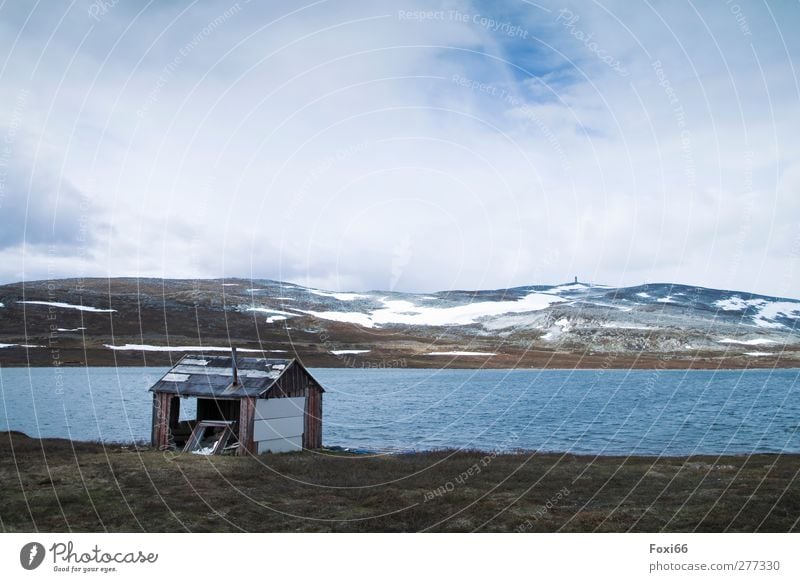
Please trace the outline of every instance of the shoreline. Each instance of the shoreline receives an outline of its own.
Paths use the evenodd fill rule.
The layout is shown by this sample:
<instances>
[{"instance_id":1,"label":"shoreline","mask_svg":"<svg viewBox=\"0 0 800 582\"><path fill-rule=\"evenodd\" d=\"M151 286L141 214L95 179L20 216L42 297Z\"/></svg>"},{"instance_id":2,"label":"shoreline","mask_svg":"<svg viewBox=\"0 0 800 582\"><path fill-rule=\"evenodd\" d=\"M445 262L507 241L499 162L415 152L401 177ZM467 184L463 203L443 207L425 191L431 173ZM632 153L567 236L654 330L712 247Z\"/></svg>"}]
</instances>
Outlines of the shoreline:
<instances>
[{"instance_id":1,"label":"shoreline","mask_svg":"<svg viewBox=\"0 0 800 582\"><path fill-rule=\"evenodd\" d=\"M477 367L443 366L418 366L398 367L313 365L309 364L307 368L322 369L375 370L473 370L522 371L546 370L551 371L640 371L657 370L665 372L696 371L735 371L786 370L800 369L800 365L787 366L766 366L758 367L752 366L730 367L721 366L717 367L673 367L669 368L645 367L608 367L604 368L590 367L493 367L487 366ZM87 365L75 363L63 364L57 366L40 364L31 365L26 363L12 364L3 363L1 367L12 368L127 368L150 367L170 367L170 364L135 364L127 363L110 366L103 364L91 364ZM307 361L301 360L305 365Z\"/></svg>"},{"instance_id":2,"label":"shoreline","mask_svg":"<svg viewBox=\"0 0 800 582\"><path fill-rule=\"evenodd\" d=\"M683 461L702 458L744 458L752 456L781 457L796 457L800 460L800 451L792 452L758 451L714 453L704 452L681 455L669 455L640 453L622 454L616 453L610 454L551 450L521 449L500 450L496 449L464 448L449 447L425 449L374 450L365 447L348 447L332 445L302 452L303 454L326 455L350 455L358 457L382 457L444 455L449 456L465 454L502 456L507 457L570 457L580 459L622 459ZM0 439L15 437L40 442L58 442L99 447L103 449L131 449L135 451L165 454L183 454L183 451L174 450L162 451L153 448L149 442L76 440L64 437L33 437L22 431L10 429L0 431ZM275 456L268 453L263 455L248 454L247 457Z\"/></svg>"},{"instance_id":3,"label":"shoreline","mask_svg":"<svg viewBox=\"0 0 800 582\"><path fill-rule=\"evenodd\" d=\"M556 365L548 365L545 360L542 366L541 360L519 365L508 364L511 358L504 358L502 364L490 365L484 359L457 357L452 358L450 366L441 361L426 361L421 357L405 358L405 365L386 365L365 359L361 362L349 360L345 364L337 358L299 355L290 353L272 354L265 352L266 357L297 359L309 368L361 370L414 370L418 369L439 370L498 370L609 371L655 370L660 371L702 371L791 370L800 369L800 363L793 358L763 358L747 360L737 356L691 360L665 358L649 355L640 357L627 355L610 354L605 356L593 355L586 357L575 355L565 358L561 357ZM189 354L199 354L203 352L171 352L172 356L162 354L145 356L100 357L90 354L87 361L71 359L35 358L25 362L11 356L7 348L0 349L0 368L120 368L171 367L183 356ZM613 358L615 363L604 365ZM597 360L604 362L598 366Z\"/></svg>"}]
</instances>

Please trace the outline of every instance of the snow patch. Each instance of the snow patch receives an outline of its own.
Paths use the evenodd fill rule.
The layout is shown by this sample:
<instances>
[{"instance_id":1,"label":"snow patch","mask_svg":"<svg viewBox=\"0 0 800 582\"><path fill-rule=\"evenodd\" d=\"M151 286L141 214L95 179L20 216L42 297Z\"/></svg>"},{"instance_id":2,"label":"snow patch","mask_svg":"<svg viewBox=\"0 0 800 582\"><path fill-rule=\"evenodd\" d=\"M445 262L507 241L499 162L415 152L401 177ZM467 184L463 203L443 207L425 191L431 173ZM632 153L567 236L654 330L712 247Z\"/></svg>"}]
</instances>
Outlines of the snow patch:
<instances>
[{"instance_id":1,"label":"snow patch","mask_svg":"<svg viewBox=\"0 0 800 582\"><path fill-rule=\"evenodd\" d=\"M282 315L290 317L293 316L297 316L297 314L271 308L263 307L247 307L244 311L251 312L256 312L273 314Z\"/></svg>"},{"instance_id":2,"label":"snow patch","mask_svg":"<svg viewBox=\"0 0 800 582\"><path fill-rule=\"evenodd\" d=\"M556 339L564 333L569 332L572 328L570 321L566 318L561 318L555 322L554 326L550 328L550 331L541 337L546 341L551 341Z\"/></svg>"},{"instance_id":3,"label":"snow patch","mask_svg":"<svg viewBox=\"0 0 800 582\"><path fill-rule=\"evenodd\" d=\"M498 354L494 353L482 352L460 351L444 351L442 352L431 352L425 355L434 356L494 356Z\"/></svg>"},{"instance_id":4,"label":"snow patch","mask_svg":"<svg viewBox=\"0 0 800 582\"><path fill-rule=\"evenodd\" d=\"M618 305L613 303L602 303L591 301L587 302L590 305L612 309L616 309L623 312L628 312L633 310L633 307L627 306Z\"/></svg>"},{"instance_id":5,"label":"snow patch","mask_svg":"<svg viewBox=\"0 0 800 582\"><path fill-rule=\"evenodd\" d=\"M367 353L372 351L368 349L364 350L354 349L349 350L331 350L330 353L334 355L360 354Z\"/></svg>"},{"instance_id":6,"label":"snow patch","mask_svg":"<svg viewBox=\"0 0 800 582\"><path fill-rule=\"evenodd\" d=\"M127 344L119 346L104 344L105 348L118 351L141 351L164 352L180 351L181 352L189 352L193 351L200 352L231 352L231 347L203 346L158 346L142 344ZM237 352L260 353L265 352L284 353L286 350L266 350L242 348L237 348Z\"/></svg>"},{"instance_id":7,"label":"snow patch","mask_svg":"<svg viewBox=\"0 0 800 582\"><path fill-rule=\"evenodd\" d=\"M321 319L346 323L351 323L370 328L375 327L373 320L369 315L361 313L351 312L338 312L330 311L324 312L304 311L302 312Z\"/></svg>"},{"instance_id":8,"label":"snow patch","mask_svg":"<svg viewBox=\"0 0 800 582\"><path fill-rule=\"evenodd\" d=\"M613 323L601 323L600 327L604 328L617 329L643 330L655 330L660 328L651 326L641 325L632 325Z\"/></svg>"},{"instance_id":9,"label":"snow patch","mask_svg":"<svg viewBox=\"0 0 800 582\"><path fill-rule=\"evenodd\" d=\"M247 307L244 311L251 312L267 313L270 314L266 319L266 323L270 324L275 322L284 321L291 317L298 317L298 314L270 308L262 307Z\"/></svg>"},{"instance_id":10,"label":"snow patch","mask_svg":"<svg viewBox=\"0 0 800 582\"><path fill-rule=\"evenodd\" d=\"M78 327L76 328L70 328L72 329L66 328L57 328L56 331L61 332L75 332L85 330L88 328L84 327Z\"/></svg>"},{"instance_id":11,"label":"snow patch","mask_svg":"<svg viewBox=\"0 0 800 582\"><path fill-rule=\"evenodd\" d=\"M62 308L75 309L80 311L89 312L107 313L116 312L116 309L108 309L91 307L89 306L77 305L59 302L37 301L16 301L20 304L41 305Z\"/></svg>"},{"instance_id":12,"label":"snow patch","mask_svg":"<svg viewBox=\"0 0 800 582\"><path fill-rule=\"evenodd\" d=\"M759 309L759 314L753 317L754 322L758 327L773 328L783 328L783 324L773 321L780 316L791 319L796 319L800 318L800 303L783 301L774 301L763 304Z\"/></svg>"},{"instance_id":13,"label":"snow patch","mask_svg":"<svg viewBox=\"0 0 800 582\"><path fill-rule=\"evenodd\" d=\"M525 328L542 329L542 325L545 319L544 314L537 312L503 315L482 322L482 327L488 331L495 331L510 328Z\"/></svg>"},{"instance_id":14,"label":"snow patch","mask_svg":"<svg viewBox=\"0 0 800 582\"><path fill-rule=\"evenodd\" d=\"M577 290L584 290L589 288L589 286L581 283L572 283L574 284L561 285L550 289L550 292L570 291Z\"/></svg>"},{"instance_id":15,"label":"snow patch","mask_svg":"<svg viewBox=\"0 0 800 582\"><path fill-rule=\"evenodd\" d=\"M645 292L639 292L635 294L635 295L642 298L650 298L651 296L651 295Z\"/></svg>"},{"instance_id":16,"label":"snow patch","mask_svg":"<svg viewBox=\"0 0 800 582\"><path fill-rule=\"evenodd\" d=\"M518 300L512 301L494 301L478 302L446 308L418 306L406 300L388 300L384 298L380 300L385 307L368 313L331 311L321 312L298 310L321 319L350 323L370 328L388 324L399 324L425 326L468 325L475 323L483 317L513 313L521 313L542 310L556 303L567 301L555 295L534 292Z\"/></svg>"},{"instance_id":17,"label":"snow patch","mask_svg":"<svg viewBox=\"0 0 800 582\"><path fill-rule=\"evenodd\" d=\"M369 296L361 294L353 293L340 293L323 291L312 289L307 289L311 293L319 296L335 298L340 301L352 301L357 299L366 298Z\"/></svg>"},{"instance_id":18,"label":"snow patch","mask_svg":"<svg viewBox=\"0 0 800 582\"><path fill-rule=\"evenodd\" d=\"M774 320L780 317L791 319L796 319L800 318L800 302L784 301L768 301L764 299L755 299L745 300L738 296L732 296L732 297L714 302L713 305L724 311L743 311L751 307L757 308L757 313L752 316L753 323L758 327L764 328L779 329L784 328L784 325Z\"/></svg>"},{"instance_id":19,"label":"snow patch","mask_svg":"<svg viewBox=\"0 0 800 582\"><path fill-rule=\"evenodd\" d=\"M747 309L748 307L761 305L767 302L763 299L757 299L745 300L738 296L732 296L731 298L715 301L712 305L725 311L742 311Z\"/></svg>"},{"instance_id":20,"label":"snow patch","mask_svg":"<svg viewBox=\"0 0 800 582\"><path fill-rule=\"evenodd\" d=\"M775 355L774 353L764 352L745 352L745 354L744 355L756 357L763 356L771 356Z\"/></svg>"},{"instance_id":21,"label":"snow patch","mask_svg":"<svg viewBox=\"0 0 800 582\"><path fill-rule=\"evenodd\" d=\"M42 345L26 344L0 344L0 349L7 348L19 347L26 348L41 348L46 347Z\"/></svg>"},{"instance_id":22,"label":"snow patch","mask_svg":"<svg viewBox=\"0 0 800 582\"><path fill-rule=\"evenodd\" d=\"M740 340L728 338L723 338L725 339L718 340L718 343L735 344L756 346L757 345L765 345L769 344L778 343L774 340L760 338L745 340Z\"/></svg>"}]
</instances>

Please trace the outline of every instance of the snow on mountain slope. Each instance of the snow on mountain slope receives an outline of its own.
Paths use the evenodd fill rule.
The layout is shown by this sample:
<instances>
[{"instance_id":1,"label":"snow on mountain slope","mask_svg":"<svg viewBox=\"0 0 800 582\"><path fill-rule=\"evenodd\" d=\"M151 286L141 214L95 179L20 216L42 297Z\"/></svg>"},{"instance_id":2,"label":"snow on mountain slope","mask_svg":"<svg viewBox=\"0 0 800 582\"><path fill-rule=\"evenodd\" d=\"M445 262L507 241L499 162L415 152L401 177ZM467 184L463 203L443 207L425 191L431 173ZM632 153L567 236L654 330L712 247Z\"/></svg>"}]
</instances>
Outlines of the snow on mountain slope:
<instances>
[{"instance_id":1,"label":"snow on mountain slope","mask_svg":"<svg viewBox=\"0 0 800 582\"><path fill-rule=\"evenodd\" d=\"M379 328L389 326L459 326L478 325L486 331L509 329L537 329L549 334L548 339L587 329L654 331L658 329L702 326L729 327L740 334L752 328L753 333L794 332L800 317L800 301L681 285L655 284L624 288L574 283L551 286L532 286L497 290L457 291L422 294L390 292L334 292L264 281L260 283L257 294L251 293L250 302L243 309L287 317L308 316L320 320L352 324L366 328Z\"/></svg>"},{"instance_id":2,"label":"snow on mountain slope","mask_svg":"<svg viewBox=\"0 0 800 582\"><path fill-rule=\"evenodd\" d=\"M358 311L327 311L297 310L315 317L335 321L352 323L368 327L396 324L419 326L471 325L483 318L510 313L520 313L538 311L565 300L557 296L543 293L531 293L520 299L509 301L482 301L447 307L438 307L417 305L411 301L382 298L378 300L384 307L366 313Z\"/></svg>"},{"instance_id":3,"label":"snow on mountain slope","mask_svg":"<svg viewBox=\"0 0 800 582\"><path fill-rule=\"evenodd\" d=\"M358 299L366 298L367 296L361 294L355 293L337 293L317 290L315 289L307 289L310 293L324 297L331 297L336 299L340 301L352 301Z\"/></svg>"},{"instance_id":4,"label":"snow on mountain slope","mask_svg":"<svg viewBox=\"0 0 800 582\"><path fill-rule=\"evenodd\" d=\"M80 289L68 279L58 284L55 296L44 281L0 286L0 343L22 345L33 332L40 344L52 329L49 317L55 313L59 330L85 329L74 337L75 345L96 345L117 354L163 348L163 338L182 349L197 345L225 346L227 341L257 338L272 347L299 349L300 353L369 358L385 361L438 351L459 354L466 352L496 353L492 361L514 366L517 360L502 360L511 353L523 356L538 351L549 354L650 354L669 358L736 357L767 362L768 356L755 357L756 352L800 360L800 300L662 283L619 288L578 282L497 289L407 293L391 291L325 290L276 281L239 279L207 280L114 279L92 282ZM63 334L58 341L69 344L70 338Z\"/></svg>"}]
</instances>

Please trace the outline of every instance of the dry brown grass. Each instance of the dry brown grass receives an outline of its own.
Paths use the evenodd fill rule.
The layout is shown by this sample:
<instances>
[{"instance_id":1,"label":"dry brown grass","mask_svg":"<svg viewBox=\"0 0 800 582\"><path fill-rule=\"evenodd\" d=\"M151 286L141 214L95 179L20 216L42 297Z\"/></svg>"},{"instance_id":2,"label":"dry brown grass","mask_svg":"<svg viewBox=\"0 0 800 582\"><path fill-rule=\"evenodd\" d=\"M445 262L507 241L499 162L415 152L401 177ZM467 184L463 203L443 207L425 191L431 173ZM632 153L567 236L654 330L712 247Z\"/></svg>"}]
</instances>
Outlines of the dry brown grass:
<instances>
[{"instance_id":1,"label":"dry brown grass","mask_svg":"<svg viewBox=\"0 0 800 582\"><path fill-rule=\"evenodd\" d=\"M59 440L33 440L19 433L0 433L5 453L0 461L0 526L5 531L519 531L797 531L800 514L800 455L771 455L678 458L618 457L583 457L549 454L521 454L490 456L480 452L444 452L376 457L323 451L245 458L196 456ZM468 470L477 464L480 472Z\"/></svg>"}]
</instances>

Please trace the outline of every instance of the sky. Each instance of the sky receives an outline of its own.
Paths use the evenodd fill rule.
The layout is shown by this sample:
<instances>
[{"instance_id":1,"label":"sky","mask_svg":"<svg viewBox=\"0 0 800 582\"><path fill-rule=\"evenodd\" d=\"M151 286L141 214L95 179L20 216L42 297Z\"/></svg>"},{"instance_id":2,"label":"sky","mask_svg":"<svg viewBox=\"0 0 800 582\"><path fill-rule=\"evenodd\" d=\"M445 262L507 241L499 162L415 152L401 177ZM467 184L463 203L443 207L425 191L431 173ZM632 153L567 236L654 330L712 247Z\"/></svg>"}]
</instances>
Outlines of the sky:
<instances>
[{"instance_id":1,"label":"sky","mask_svg":"<svg viewBox=\"0 0 800 582\"><path fill-rule=\"evenodd\" d=\"M618 286L668 282L800 298L800 39L796 33L800 7L798 2L585 2L354 1L276 2L82 0L55 4L47 2L0 2L0 282L70 277L268 278L333 290L421 291L498 288L579 280Z\"/></svg>"}]
</instances>

